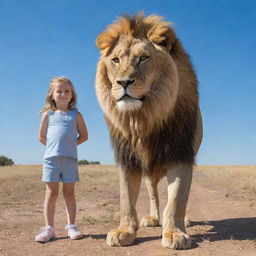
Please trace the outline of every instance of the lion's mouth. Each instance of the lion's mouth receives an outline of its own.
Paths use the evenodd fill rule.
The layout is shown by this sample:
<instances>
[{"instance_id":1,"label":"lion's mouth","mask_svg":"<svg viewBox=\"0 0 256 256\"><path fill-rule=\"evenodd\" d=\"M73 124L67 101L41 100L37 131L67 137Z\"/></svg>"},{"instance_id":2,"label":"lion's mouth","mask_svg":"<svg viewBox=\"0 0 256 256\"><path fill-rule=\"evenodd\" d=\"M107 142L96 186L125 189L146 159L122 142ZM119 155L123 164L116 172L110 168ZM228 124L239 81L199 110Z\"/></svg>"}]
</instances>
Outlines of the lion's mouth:
<instances>
[{"instance_id":1,"label":"lion's mouth","mask_svg":"<svg viewBox=\"0 0 256 256\"><path fill-rule=\"evenodd\" d=\"M118 102L124 100L135 100L144 101L145 100L145 96L144 96L140 98L136 98L131 96L127 94L124 94L121 98L116 101Z\"/></svg>"}]
</instances>

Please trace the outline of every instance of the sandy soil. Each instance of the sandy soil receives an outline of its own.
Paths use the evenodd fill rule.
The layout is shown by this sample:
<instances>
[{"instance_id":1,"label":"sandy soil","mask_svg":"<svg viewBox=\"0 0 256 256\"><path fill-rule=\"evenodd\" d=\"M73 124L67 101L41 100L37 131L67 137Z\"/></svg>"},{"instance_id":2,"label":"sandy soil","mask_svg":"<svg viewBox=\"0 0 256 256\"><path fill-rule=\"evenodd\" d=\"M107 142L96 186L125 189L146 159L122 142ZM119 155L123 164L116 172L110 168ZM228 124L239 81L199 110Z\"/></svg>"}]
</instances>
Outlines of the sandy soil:
<instances>
[{"instance_id":1,"label":"sandy soil","mask_svg":"<svg viewBox=\"0 0 256 256\"><path fill-rule=\"evenodd\" d=\"M14 166L0 168L0 256L6 256L67 255L72 256L79 255L130 256L181 256L185 255L194 256L211 256L215 255L228 256L256 256L256 200L253 196L239 193L230 186L233 180L228 180L220 185L213 182L204 172L204 167L196 168L194 174L187 212L192 222L192 226L187 228L187 232L191 235L194 241L193 249L176 251L162 247L160 237L162 227L150 228L143 227L139 229L135 245L119 248L112 248L106 245L105 240L107 232L118 225L119 195L118 173L116 167L110 166L86 166L80 168L80 181L76 186L77 202L77 224L85 235L84 239L74 241L67 238L64 228L66 221L63 198L60 193L58 200L55 219L56 239L48 243L43 244L34 242L34 238L43 224L43 211L42 207L44 196L44 185L40 182L41 174L41 166ZM148 213L149 205L145 186L143 182L137 208L139 217ZM163 209L166 202L166 182L164 178L159 185L161 209Z\"/></svg>"}]
</instances>

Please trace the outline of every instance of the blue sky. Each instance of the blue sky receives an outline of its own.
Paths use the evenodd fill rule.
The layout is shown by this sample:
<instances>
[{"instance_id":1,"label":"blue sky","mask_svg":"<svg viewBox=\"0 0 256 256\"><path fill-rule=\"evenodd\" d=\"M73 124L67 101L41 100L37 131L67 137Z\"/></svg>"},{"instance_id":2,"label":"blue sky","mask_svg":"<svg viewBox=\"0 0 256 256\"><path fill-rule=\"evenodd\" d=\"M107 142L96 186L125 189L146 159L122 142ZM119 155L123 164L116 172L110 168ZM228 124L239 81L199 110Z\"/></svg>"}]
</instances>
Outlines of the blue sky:
<instances>
[{"instance_id":1,"label":"blue sky","mask_svg":"<svg viewBox=\"0 0 256 256\"><path fill-rule=\"evenodd\" d=\"M204 138L197 160L200 165L227 165L256 164L256 26L256 1L224 0L217 1L195 0L148 0L110 1L89 0L0 0L0 142L0 154L12 158L16 164L41 164L45 147L38 142L37 135L40 118L39 111L43 107L49 82L52 77L65 75L73 81L78 95L79 108L85 118L89 132L89 140L78 147L79 159L96 160L106 164L114 164L113 155L106 126L95 95L95 78L96 66L99 54L95 44L96 37L110 23L123 13L134 14L144 9L145 15L154 14L164 16L166 20L173 22L179 38L190 55L198 76L200 91L200 101L204 124Z\"/></svg>"}]
</instances>

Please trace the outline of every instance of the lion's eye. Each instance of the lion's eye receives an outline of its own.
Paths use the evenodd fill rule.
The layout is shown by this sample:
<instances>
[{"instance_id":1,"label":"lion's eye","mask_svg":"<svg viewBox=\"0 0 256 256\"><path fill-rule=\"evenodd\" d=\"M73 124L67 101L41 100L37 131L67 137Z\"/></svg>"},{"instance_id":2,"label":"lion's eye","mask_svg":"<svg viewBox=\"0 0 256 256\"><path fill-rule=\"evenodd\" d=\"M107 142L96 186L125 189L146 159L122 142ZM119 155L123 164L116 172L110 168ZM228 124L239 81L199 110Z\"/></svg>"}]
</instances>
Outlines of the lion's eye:
<instances>
[{"instance_id":1,"label":"lion's eye","mask_svg":"<svg viewBox=\"0 0 256 256\"><path fill-rule=\"evenodd\" d=\"M147 56L140 56L140 62L142 62L148 60L149 57Z\"/></svg>"},{"instance_id":2,"label":"lion's eye","mask_svg":"<svg viewBox=\"0 0 256 256\"><path fill-rule=\"evenodd\" d=\"M111 61L116 64L118 64L120 62L119 58L116 57L111 60Z\"/></svg>"}]
</instances>

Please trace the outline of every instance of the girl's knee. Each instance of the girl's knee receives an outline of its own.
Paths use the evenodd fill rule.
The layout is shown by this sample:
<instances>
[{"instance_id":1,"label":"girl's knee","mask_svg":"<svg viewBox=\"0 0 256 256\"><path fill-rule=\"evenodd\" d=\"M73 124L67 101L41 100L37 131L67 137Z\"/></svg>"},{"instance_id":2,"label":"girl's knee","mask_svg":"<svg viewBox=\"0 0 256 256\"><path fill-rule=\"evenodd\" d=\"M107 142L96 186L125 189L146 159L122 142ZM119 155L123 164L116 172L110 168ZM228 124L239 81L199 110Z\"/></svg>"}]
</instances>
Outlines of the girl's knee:
<instances>
[{"instance_id":1,"label":"girl's knee","mask_svg":"<svg viewBox=\"0 0 256 256\"><path fill-rule=\"evenodd\" d=\"M50 183L46 183L46 196L53 198L57 198L59 189L59 183L54 183L48 182Z\"/></svg>"},{"instance_id":2,"label":"girl's knee","mask_svg":"<svg viewBox=\"0 0 256 256\"><path fill-rule=\"evenodd\" d=\"M73 199L75 196L74 187L74 183L64 183L63 186L63 197L66 199Z\"/></svg>"},{"instance_id":3,"label":"girl's knee","mask_svg":"<svg viewBox=\"0 0 256 256\"><path fill-rule=\"evenodd\" d=\"M75 197L74 190L68 190L70 191L64 190L63 191L63 197L66 199L73 199Z\"/></svg>"},{"instance_id":4,"label":"girl's knee","mask_svg":"<svg viewBox=\"0 0 256 256\"><path fill-rule=\"evenodd\" d=\"M47 193L47 197L52 200L56 200L58 196L58 192L54 191L50 191L52 192Z\"/></svg>"},{"instance_id":5,"label":"girl's knee","mask_svg":"<svg viewBox=\"0 0 256 256\"><path fill-rule=\"evenodd\" d=\"M58 189L50 189L52 190L48 189L46 191L46 196L51 199L57 199L58 195Z\"/></svg>"}]
</instances>

